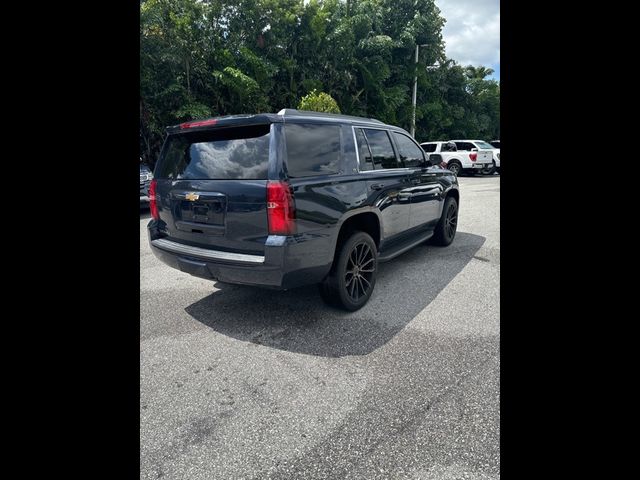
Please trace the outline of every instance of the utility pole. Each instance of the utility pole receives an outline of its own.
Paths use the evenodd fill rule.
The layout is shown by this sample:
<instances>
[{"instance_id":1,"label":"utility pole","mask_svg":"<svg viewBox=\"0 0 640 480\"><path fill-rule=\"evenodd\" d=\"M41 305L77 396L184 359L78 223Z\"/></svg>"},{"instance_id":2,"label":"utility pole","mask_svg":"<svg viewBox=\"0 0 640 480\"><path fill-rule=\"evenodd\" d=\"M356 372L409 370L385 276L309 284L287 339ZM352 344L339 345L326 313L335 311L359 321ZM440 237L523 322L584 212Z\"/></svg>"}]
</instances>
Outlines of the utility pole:
<instances>
[{"instance_id":1,"label":"utility pole","mask_svg":"<svg viewBox=\"0 0 640 480\"><path fill-rule=\"evenodd\" d=\"M423 44L419 45L416 45L415 55L415 59L416 71L414 79L412 101L412 117L411 130L411 134L415 139L416 110L417 92L417 69L419 54L419 48L427 46L427 44Z\"/></svg>"}]
</instances>

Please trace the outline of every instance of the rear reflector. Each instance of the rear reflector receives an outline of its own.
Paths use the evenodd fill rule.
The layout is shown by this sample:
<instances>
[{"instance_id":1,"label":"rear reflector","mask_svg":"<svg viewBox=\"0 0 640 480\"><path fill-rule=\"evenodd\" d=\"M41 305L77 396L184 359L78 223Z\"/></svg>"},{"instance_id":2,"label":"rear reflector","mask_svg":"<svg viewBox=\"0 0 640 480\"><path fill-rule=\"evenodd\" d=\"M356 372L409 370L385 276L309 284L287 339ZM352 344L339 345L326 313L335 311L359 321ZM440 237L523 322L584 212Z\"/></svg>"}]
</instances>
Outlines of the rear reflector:
<instances>
[{"instance_id":1,"label":"rear reflector","mask_svg":"<svg viewBox=\"0 0 640 480\"><path fill-rule=\"evenodd\" d=\"M149 189L149 201L151 214L154 219L157 220L159 219L159 215L157 206L156 193L156 188L157 182L154 178L151 182Z\"/></svg>"},{"instance_id":2,"label":"rear reflector","mask_svg":"<svg viewBox=\"0 0 640 480\"><path fill-rule=\"evenodd\" d=\"M269 233L273 235L289 235L295 233L295 205L290 185L286 182L276 181L269 181L267 184L267 209Z\"/></svg>"},{"instance_id":3,"label":"rear reflector","mask_svg":"<svg viewBox=\"0 0 640 480\"><path fill-rule=\"evenodd\" d=\"M195 121L191 122L187 122L180 124L180 128L183 129L198 127L214 125L218 122L217 121L216 119L207 119L209 120Z\"/></svg>"},{"instance_id":4,"label":"rear reflector","mask_svg":"<svg viewBox=\"0 0 640 480\"><path fill-rule=\"evenodd\" d=\"M470 160L475 162L477 159L477 153L473 152L475 153L470 153L469 156Z\"/></svg>"}]
</instances>

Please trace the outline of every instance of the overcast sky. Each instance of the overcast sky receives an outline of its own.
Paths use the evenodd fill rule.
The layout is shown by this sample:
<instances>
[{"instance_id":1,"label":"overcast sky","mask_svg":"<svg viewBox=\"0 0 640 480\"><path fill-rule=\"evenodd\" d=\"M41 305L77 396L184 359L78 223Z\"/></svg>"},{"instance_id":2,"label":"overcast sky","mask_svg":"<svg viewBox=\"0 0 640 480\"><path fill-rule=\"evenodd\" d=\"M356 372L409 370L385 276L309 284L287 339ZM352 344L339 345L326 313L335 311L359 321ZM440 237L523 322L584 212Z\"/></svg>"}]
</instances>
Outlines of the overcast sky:
<instances>
[{"instance_id":1,"label":"overcast sky","mask_svg":"<svg viewBox=\"0 0 640 480\"><path fill-rule=\"evenodd\" d=\"M446 21L443 32L447 56L455 60L462 65L486 66L495 69L494 78L500 80L500 0L435 0L437 5Z\"/></svg>"}]
</instances>

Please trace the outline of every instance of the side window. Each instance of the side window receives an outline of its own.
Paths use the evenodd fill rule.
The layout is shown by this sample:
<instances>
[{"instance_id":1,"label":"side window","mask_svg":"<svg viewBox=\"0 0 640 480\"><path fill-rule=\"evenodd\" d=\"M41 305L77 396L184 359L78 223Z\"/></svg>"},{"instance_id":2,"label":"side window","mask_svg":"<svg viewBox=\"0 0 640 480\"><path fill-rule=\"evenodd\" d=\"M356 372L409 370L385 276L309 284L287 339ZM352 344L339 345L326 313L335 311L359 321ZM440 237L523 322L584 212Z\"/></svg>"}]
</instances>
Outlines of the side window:
<instances>
[{"instance_id":1,"label":"side window","mask_svg":"<svg viewBox=\"0 0 640 480\"><path fill-rule=\"evenodd\" d=\"M415 142L405 135L397 132L393 132L401 161L404 165L404 167L414 168L415 167L421 167L425 161L424 152Z\"/></svg>"},{"instance_id":2,"label":"side window","mask_svg":"<svg viewBox=\"0 0 640 480\"><path fill-rule=\"evenodd\" d=\"M287 164L288 172L291 177L301 177L338 173L341 155L341 127L336 125L310 124L285 124L285 129L287 156Z\"/></svg>"},{"instance_id":3,"label":"side window","mask_svg":"<svg viewBox=\"0 0 640 480\"><path fill-rule=\"evenodd\" d=\"M435 152L437 144L421 144L422 149L426 152L430 153L431 152Z\"/></svg>"},{"instance_id":4,"label":"side window","mask_svg":"<svg viewBox=\"0 0 640 480\"><path fill-rule=\"evenodd\" d=\"M456 146L458 151L468 151L473 150L471 149L475 147L470 143L468 142L454 142Z\"/></svg>"},{"instance_id":5,"label":"side window","mask_svg":"<svg viewBox=\"0 0 640 480\"><path fill-rule=\"evenodd\" d=\"M399 168L399 165L388 134L386 130L368 129L364 129L373 157L374 164L384 169Z\"/></svg>"},{"instance_id":6,"label":"side window","mask_svg":"<svg viewBox=\"0 0 640 480\"><path fill-rule=\"evenodd\" d=\"M360 171L369 171L374 169L374 165L372 160L372 156L368 146L367 141L363 132L361 128L355 128L355 132L358 152L359 160L360 161L359 168Z\"/></svg>"}]
</instances>

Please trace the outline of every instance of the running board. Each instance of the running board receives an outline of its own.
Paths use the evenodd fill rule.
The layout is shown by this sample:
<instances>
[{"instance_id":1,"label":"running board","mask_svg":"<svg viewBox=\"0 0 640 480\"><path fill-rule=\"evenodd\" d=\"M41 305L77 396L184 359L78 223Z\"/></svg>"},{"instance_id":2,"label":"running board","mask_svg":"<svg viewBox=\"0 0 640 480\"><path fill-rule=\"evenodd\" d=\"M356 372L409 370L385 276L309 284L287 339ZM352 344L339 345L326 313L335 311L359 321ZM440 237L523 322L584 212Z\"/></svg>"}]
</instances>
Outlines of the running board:
<instances>
[{"instance_id":1,"label":"running board","mask_svg":"<svg viewBox=\"0 0 640 480\"><path fill-rule=\"evenodd\" d=\"M409 239L394 246L389 250L379 254L378 258L378 262L380 263L388 261L404 253L419 244L424 242L433 236L434 232L432 230L427 232L422 232L417 236Z\"/></svg>"}]
</instances>

